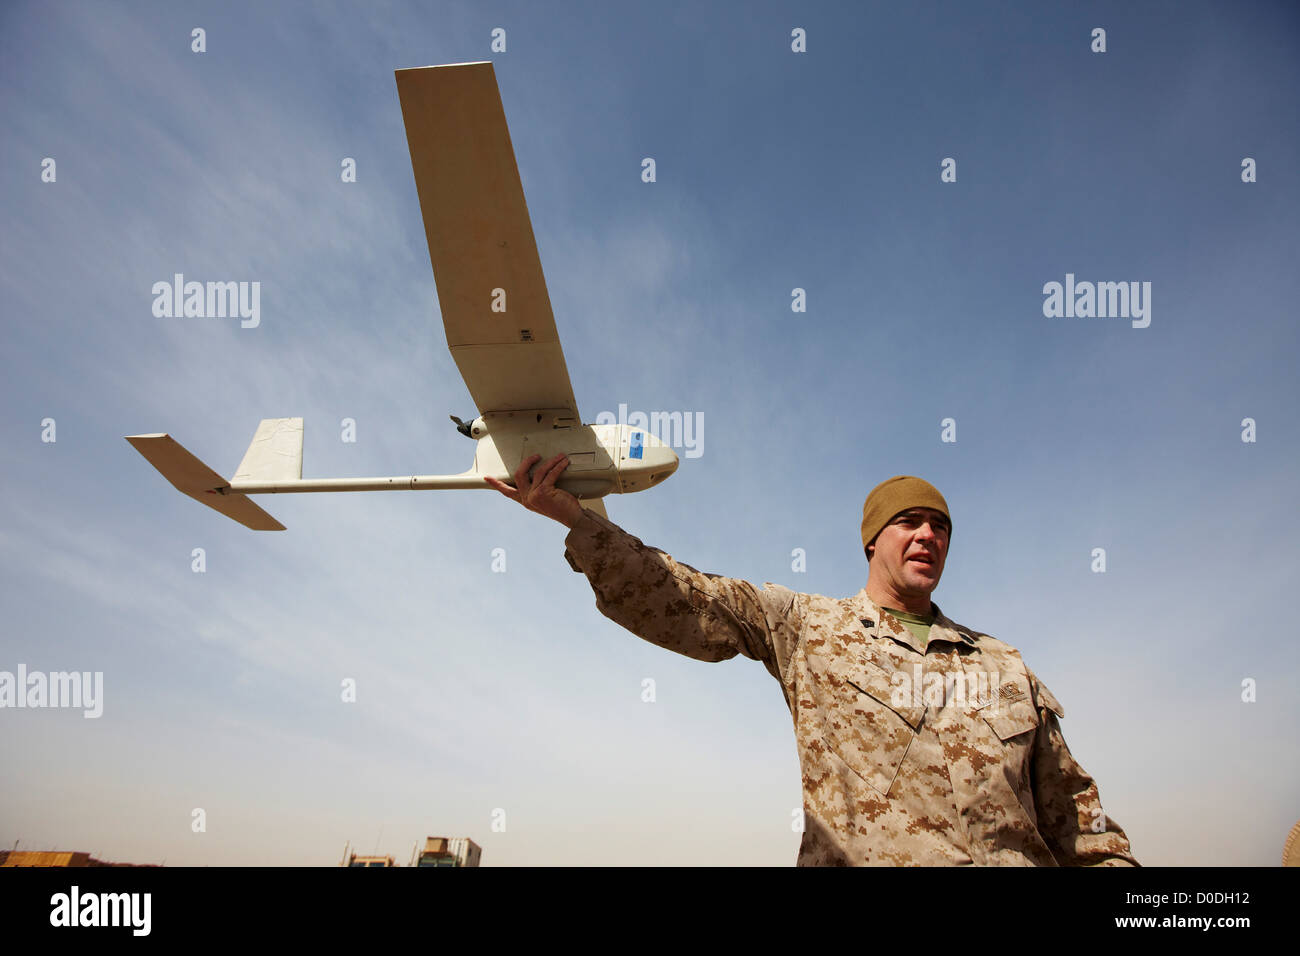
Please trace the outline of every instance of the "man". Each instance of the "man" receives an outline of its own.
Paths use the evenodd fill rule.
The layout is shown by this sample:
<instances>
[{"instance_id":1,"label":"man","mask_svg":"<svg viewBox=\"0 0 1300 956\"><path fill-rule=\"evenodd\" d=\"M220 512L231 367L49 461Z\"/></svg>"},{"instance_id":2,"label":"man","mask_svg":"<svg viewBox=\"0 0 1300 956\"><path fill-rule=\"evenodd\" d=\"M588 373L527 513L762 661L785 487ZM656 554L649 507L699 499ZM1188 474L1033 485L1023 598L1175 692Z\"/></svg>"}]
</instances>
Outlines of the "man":
<instances>
[{"instance_id":1,"label":"man","mask_svg":"<svg viewBox=\"0 0 1300 956\"><path fill-rule=\"evenodd\" d=\"M861 537L870 564L867 586L852 598L838 600L699 572L638 540L610 521L583 509L576 498L554 486L568 462L561 454L531 470L536 454L520 463L513 488L492 478L488 483L516 502L567 525L566 560L589 578L601 613L648 641L699 660L721 661L739 654L760 661L780 683L793 717L803 778L805 824L798 865L1137 865L1123 830L1102 812L1097 786L1070 754L1058 725L1064 709L1010 645L954 623L929 599L943 572L952 526L948 506L938 490L918 477L895 476L873 489L865 501Z\"/></svg>"}]
</instances>

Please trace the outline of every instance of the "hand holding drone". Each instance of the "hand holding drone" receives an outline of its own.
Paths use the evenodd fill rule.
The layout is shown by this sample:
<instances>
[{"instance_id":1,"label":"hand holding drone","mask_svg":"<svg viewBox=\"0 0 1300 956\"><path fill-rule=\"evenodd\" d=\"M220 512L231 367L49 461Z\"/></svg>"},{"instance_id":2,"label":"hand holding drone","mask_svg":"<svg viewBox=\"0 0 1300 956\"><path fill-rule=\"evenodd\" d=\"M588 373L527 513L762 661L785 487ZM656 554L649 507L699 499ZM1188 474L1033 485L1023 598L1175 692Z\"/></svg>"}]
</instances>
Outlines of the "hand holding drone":
<instances>
[{"instance_id":1,"label":"hand holding drone","mask_svg":"<svg viewBox=\"0 0 1300 956\"><path fill-rule=\"evenodd\" d=\"M577 498L554 485L569 463L567 456L561 453L532 469L533 463L540 459L540 455L532 455L521 463L515 474L515 488L491 477L485 477L486 483L529 510L534 511L572 528L582 516L583 507ZM534 469L537 474L530 474Z\"/></svg>"}]
</instances>

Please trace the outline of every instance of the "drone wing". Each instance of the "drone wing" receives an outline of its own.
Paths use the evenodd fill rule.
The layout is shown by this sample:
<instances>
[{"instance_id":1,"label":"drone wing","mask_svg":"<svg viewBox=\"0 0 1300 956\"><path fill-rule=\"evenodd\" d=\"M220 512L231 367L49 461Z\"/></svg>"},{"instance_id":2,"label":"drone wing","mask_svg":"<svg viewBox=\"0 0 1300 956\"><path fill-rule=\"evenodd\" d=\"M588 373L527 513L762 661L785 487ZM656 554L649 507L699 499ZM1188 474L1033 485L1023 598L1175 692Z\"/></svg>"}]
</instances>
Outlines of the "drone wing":
<instances>
[{"instance_id":1,"label":"drone wing","mask_svg":"<svg viewBox=\"0 0 1300 956\"><path fill-rule=\"evenodd\" d=\"M579 420L577 407L557 331L492 64L483 62L397 70L396 81L448 346L480 414L526 409L568 409Z\"/></svg>"}]
</instances>

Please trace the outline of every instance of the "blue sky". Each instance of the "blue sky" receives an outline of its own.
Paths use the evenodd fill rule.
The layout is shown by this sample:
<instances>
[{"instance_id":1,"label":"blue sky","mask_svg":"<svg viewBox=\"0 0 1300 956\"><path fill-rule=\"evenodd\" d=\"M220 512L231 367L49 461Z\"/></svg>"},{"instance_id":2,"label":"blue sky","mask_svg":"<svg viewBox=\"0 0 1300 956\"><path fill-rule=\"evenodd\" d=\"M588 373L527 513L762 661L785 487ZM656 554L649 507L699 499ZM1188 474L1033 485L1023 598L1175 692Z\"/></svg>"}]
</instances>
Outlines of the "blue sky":
<instances>
[{"instance_id":1,"label":"blue sky","mask_svg":"<svg viewBox=\"0 0 1300 956\"><path fill-rule=\"evenodd\" d=\"M110 859L177 864L330 864L348 842L400 858L425 834L469 835L484 847L484 864L792 864L800 777L789 716L773 678L750 660L705 665L650 646L599 615L587 582L562 560L564 529L491 493L308 495L258 499L289 531L255 534L176 493L122 438L165 430L223 474L232 474L260 418L304 416L306 477L461 472L474 452L446 418L474 412L445 344L392 70L493 59L565 355L584 420L620 406L703 416L703 451L653 492L608 500L612 520L698 569L842 597L866 582L858 529L865 492L891 474L920 474L941 488L954 512L952 549L935 599L953 619L1013 643L1066 707L1066 738L1144 864L1274 864L1300 809L1300 652L1282 617L1297 574L1297 141L1300 17L1289 4L873 4L30 4L0 9L3 373L0 669L104 671L104 716L52 709L0 711L0 845L88 850ZM261 320L155 318L150 287L179 271L193 279L261 282ZM1070 274L1081 280L1151 282L1151 323L1043 316L1043 285ZM357 159L357 183L339 181L342 158ZM357 680L357 703L340 702L341 679ZM792 28L807 30L807 53L790 51ZM1106 29L1107 52L1090 52L1092 28ZM957 182L939 181L944 157L957 160ZM341 419L356 419L357 442L340 441ZM1241 182L1242 158L1256 160L1258 182ZM206 53L190 51L193 27L206 29ZM806 289L807 312L790 311L793 288ZM493 548L506 549L507 573L491 571ZM640 181L645 156L656 159L657 182ZM41 182L43 158L56 160L57 182Z\"/></svg>"}]
</instances>

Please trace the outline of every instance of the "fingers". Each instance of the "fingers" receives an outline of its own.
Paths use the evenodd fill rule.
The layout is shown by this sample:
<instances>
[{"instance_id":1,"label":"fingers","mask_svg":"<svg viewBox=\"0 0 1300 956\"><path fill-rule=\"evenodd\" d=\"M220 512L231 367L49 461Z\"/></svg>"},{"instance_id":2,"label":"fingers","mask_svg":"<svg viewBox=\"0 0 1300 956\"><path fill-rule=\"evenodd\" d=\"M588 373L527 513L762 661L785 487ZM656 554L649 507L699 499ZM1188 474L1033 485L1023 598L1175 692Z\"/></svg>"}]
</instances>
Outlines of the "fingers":
<instances>
[{"instance_id":1,"label":"fingers","mask_svg":"<svg viewBox=\"0 0 1300 956\"><path fill-rule=\"evenodd\" d=\"M566 455L562 453L547 462L536 486L540 488L553 488L558 477L567 466L568 462Z\"/></svg>"},{"instance_id":2,"label":"fingers","mask_svg":"<svg viewBox=\"0 0 1300 956\"><path fill-rule=\"evenodd\" d=\"M567 457L563 452L542 463L536 464L542 456L536 453L521 461L514 475L515 486L514 490L500 480L484 476L484 480L490 486L531 510L538 510L535 506L539 491L543 499L549 497L557 479L568 464Z\"/></svg>"},{"instance_id":3,"label":"fingers","mask_svg":"<svg viewBox=\"0 0 1300 956\"><path fill-rule=\"evenodd\" d=\"M514 474L515 484L521 495L526 495L529 484L529 471L533 463L541 457L539 454L535 454L522 461Z\"/></svg>"},{"instance_id":4,"label":"fingers","mask_svg":"<svg viewBox=\"0 0 1300 956\"><path fill-rule=\"evenodd\" d=\"M549 513L549 505L556 495L555 482L558 475L567 465L566 455L560 454L534 467L532 482L525 500L526 507L544 513Z\"/></svg>"},{"instance_id":5,"label":"fingers","mask_svg":"<svg viewBox=\"0 0 1300 956\"><path fill-rule=\"evenodd\" d=\"M485 476L484 481L491 487L497 490L512 500L519 501L520 499L519 493L514 489L497 479Z\"/></svg>"},{"instance_id":6,"label":"fingers","mask_svg":"<svg viewBox=\"0 0 1300 956\"><path fill-rule=\"evenodd\" d=\"M554 468L561 459L565 457L562 453L548 460L537 465L526 471L526 483L529 489L540 485L550 470ZM532 455L521 465L521 469L530 462L540 459L540 455Z\"/></svg>"}]
</instances>

